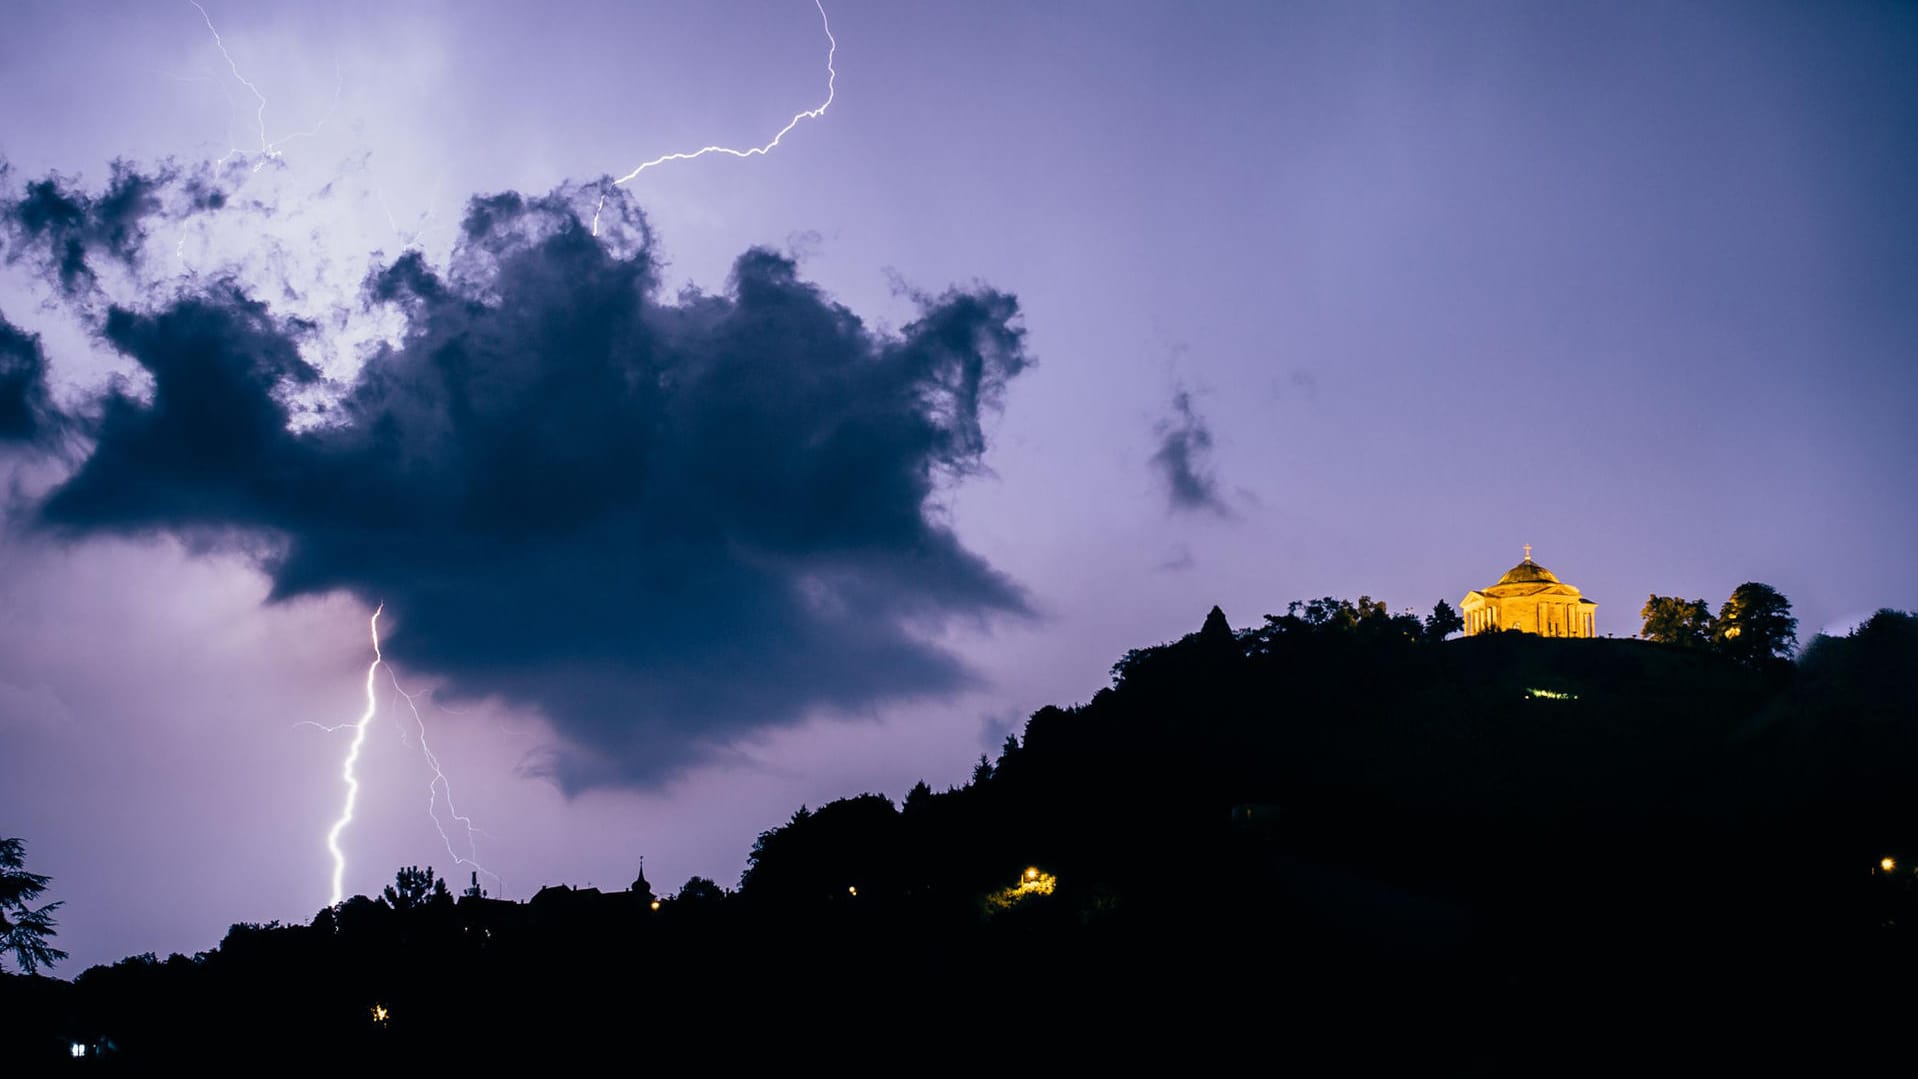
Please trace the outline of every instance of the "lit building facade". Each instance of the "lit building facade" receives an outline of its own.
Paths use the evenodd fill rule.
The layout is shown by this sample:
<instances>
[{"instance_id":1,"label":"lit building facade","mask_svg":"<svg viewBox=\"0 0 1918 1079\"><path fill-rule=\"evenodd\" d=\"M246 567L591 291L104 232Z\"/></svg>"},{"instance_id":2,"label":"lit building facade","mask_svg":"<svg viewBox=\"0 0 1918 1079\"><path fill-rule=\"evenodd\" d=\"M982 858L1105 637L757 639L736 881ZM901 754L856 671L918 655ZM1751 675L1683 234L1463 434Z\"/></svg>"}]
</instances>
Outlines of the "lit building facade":
<instances>
[{"instance_id":1,"label":"lit building facade","mask_svg":"<svg viewBox=\"0 0 1918 1079\"><path fill-rule=\"evenodd\" d=\"M1526 544L1524 560L1503 575L1495 585L1466 594L1459 609L1468 635L1498 630L1517 630L1546 636L1594 638L1596 602L1583 598L1578 588L1564 583L1531 559L1531 545Z\"/></svg>"}]
</instances>

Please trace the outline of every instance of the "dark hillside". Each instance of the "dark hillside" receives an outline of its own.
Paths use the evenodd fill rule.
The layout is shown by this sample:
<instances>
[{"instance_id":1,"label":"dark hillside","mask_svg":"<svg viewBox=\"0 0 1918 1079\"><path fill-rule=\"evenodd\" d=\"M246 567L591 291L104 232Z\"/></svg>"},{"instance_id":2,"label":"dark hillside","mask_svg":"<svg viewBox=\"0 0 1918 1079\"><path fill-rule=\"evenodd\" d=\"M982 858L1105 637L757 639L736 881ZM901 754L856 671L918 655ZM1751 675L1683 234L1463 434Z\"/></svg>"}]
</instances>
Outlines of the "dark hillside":
<instances>
[{"instance_id":1,"label":"dark hillside","mask_svg":"<svg viewBox=\"0 0 1918 1079\"><path fill-rule=\"evenodd\" d=\"M1579 1041L1582 1062L1660 1041L1665 1020L1701 1006L1778 1019L1779 1038L1908 1003L1918 882L1918 694L1918 619L1886 611L1846 639L1818 639L1799 663L1743 664L1707 648L1503 634L1444 641L1378 606L1321 602L1235 633L1216 610L1196 634L1122 658L1110 687L1079 707L1045 707L960 789L836 800L759 836L737 892L697 879L655 905L643 879L627 892L550 889L526 904L434 893L417 873L383 901L356 897L303 926L238 926L214 952L90 969L74 985L7 979L12 1008L49 1030L40 1047L109 1038L126 1061L185 1058L246 1045L311 1045L313 1059L432 1058L484 1030L487 1044L528 1052L645 1022L685 1046L754 1032L736 1054L811 1057L853 1034L932 1042L1000 1028L996 1047L1075 1045L1076 1060L1146 1047L1227 1057L1282 1035L1293 1046L1515 1071L1599 1023L1605 1039ZM1763 1039L1726 1052L1764 1053Z\"/></svg>"}]
</instances>

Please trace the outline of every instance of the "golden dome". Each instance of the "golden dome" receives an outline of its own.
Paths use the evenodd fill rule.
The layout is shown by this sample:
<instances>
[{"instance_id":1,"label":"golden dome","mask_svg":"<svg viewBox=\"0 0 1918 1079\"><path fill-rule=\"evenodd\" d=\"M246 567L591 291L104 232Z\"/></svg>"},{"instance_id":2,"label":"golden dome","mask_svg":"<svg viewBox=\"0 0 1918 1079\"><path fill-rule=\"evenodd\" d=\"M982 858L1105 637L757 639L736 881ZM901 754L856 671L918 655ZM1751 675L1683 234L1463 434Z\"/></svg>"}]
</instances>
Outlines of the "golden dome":
<instances>
[{"instance_id":1,"label":"golden dome","mask_svg":"<svg viewBox=\"0 0 1918 1079\"><path fill-rule=\"evenodd\" d=\"M1534 562L1528 557L1503 575L1496 584L1501 585L1539 583L1550 584L1558 584L1558 580L1550 571Z\"/></svg>"}]
</instances>

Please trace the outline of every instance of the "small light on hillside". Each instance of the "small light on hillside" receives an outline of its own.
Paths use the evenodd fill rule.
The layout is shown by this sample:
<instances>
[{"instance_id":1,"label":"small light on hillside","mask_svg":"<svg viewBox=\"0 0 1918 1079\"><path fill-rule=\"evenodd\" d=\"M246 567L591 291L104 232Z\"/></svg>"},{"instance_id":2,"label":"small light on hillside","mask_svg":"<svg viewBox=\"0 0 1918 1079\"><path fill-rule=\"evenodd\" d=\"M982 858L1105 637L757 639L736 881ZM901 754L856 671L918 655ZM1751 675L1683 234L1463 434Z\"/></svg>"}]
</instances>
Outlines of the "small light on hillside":
<instances>
[{"instance_id":1,"label":"small light on hillside","mask_svg":"<svg viewBox=\"0 0 1918 1079\"><path fill-rule=\"evenodd\" d=\"M1029 866L1020 873L1015 884L1002 890L988 894L985 899L993 908L1008 909L1026 898L1037 895L1052 895L1056 886L1056 878L1053 874L1041 871L1038 867Z\"/></svg>"},{"instance_id":2,"label":"small light on hillside","mask_svg":"<svg viewBox=\"0 0 1918 1079\"><path fill-rule=\"evenodd\" d=\"M1879 866L1882 871L1889 872L1896 868L1896 863L1894 859L1890 857L1885 857L1880 860Z\"/></svg>"}]
</instances>

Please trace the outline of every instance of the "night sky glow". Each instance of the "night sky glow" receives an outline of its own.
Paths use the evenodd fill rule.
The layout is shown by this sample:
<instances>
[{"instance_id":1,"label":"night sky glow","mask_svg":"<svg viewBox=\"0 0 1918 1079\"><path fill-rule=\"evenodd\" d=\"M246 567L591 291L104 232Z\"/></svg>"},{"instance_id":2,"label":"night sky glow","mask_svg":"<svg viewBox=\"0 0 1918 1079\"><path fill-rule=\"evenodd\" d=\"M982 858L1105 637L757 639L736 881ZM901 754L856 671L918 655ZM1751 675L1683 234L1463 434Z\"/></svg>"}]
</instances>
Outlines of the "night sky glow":
<instances>
[{"instance_id":1,"label":"night sky glow","mask_svg":"<svg viewBox=\"0 0 1918 1079\"><path fill-rule=\"evenodd\" d=\"M25 836L61 910L62 976L133 953L204 950L234 921L306 920L330 898L349 729L369 704L340 890L371 893L413 863L522 899L549 881L623 888L639 866L664 890L694 874L735 882L753 837L807 803L956 783L1034 709L1088 699L1124 650L1191 632L1215 602L1240 626L1304 597L1369 595L1421 611L1497 580L1522 548L1598 602L1599 633L1629 636L1648 592L1720 601L1742 580L1768 581L1792 599L1804 636L1917 602L1918 441L1918 11L1907 5L1496 5L688 4L238 4L15 4L0 42L0 466L8 480L0 575L0 835ZM379 605L380 678L367 629Z\"/></svg>"}]
</instances>

